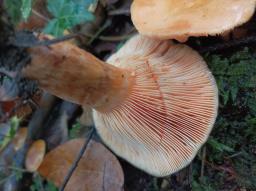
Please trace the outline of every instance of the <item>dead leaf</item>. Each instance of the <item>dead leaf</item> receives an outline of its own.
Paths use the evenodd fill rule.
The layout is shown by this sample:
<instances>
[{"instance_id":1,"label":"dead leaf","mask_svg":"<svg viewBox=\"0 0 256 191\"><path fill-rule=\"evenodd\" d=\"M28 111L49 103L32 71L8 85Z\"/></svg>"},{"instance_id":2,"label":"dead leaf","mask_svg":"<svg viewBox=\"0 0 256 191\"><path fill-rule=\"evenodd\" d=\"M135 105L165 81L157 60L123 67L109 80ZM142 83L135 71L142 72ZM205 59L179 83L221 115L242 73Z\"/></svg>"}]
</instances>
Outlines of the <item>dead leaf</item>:
<instances>
[{"instance_id":1,"label":"dead leaf","mask_svg":"<svg viewBox=\"0 0 256 191\"><path fill-rule=\"evenodd\" d=\"M16 98L15 100L11 101L0 101L0 119L1 121L5 121L9 119L11 117L16 116L19 118L25 119L27 117L32 114L33 110L38 104L40 101L42 94L43 93L38 91L37 93L30 98L31 101L25 100L21 98ZM0 87L0 92L1 92L1 88ZM34 102L31 102L32 100ZM1 93L0 94L1 96Z\"/></svg>"},{"instance_id":2,"label":"dead leaf","mask_svg":"<svg viewBox=\"0 0 256 191\"><path fill-rule=\"evenodd\" d=\"M122 169L116 157L101 144L92 140L91 140L84 154L71 178L68 183L66 187L65 191L118 191L123 190L124 177ZM59 146L55 149L49 152L45 157L43 162L39 168L39 172L42 176L56 184L57 187L61 185L71 166L83 145L85 140L83 139L74 139Z\"/></svg>"},{"instance_id":3,"label":"dead leaf","mask_svg":"<svg viewBox=\"0 0 256 191\"><path fill-rule=\"evenodd\" d=\"M16 104L15 101L3 101L5 102L0 101L0 106L2 110L4 113L8 113L12 111Z\"/></svg>"}]
</instances>

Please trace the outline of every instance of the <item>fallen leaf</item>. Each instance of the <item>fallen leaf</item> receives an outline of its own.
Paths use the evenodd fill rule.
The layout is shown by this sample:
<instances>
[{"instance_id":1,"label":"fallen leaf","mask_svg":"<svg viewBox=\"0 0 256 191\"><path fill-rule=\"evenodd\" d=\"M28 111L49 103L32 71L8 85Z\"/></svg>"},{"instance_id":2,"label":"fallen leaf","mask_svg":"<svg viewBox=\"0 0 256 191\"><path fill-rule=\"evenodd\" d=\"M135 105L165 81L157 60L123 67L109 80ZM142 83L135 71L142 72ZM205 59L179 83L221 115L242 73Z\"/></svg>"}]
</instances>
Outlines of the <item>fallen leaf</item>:
<instances>
[{"instance_id":1,"label":"fallen leaf","mask_svg":"<svg viewBox=\"0 0 256 191\"><path fill-rule=\"evenodd\" d=\"M0 152L7 146L14 137L18 129L20 121L17 117L13 117L7 122L9 123L1 123L0 126Z\"/></svg>"},{"instance_id":2,"label":"fallen leaf","mask_svg":"<svg viewBox=\"0 0 256 191\"><path fill-rule=\"evenodd\" d=\"M65 191L104 191L102 190L111 191L118 191L123 190L124 177L122 169L116 157L101 144L92 140L91 140L84 154L71 178L68 183L66 187ZM78 154L84 143L85 139L74 139L59 146L47 154L46 155L43 162L38 170L41 175L59 187L61 185L71 166Z\"/></svg>"},{"instance_id":3,"label":"fallen leaf","mask_svg":"<svg viewBox=\"0 0 256 191\"><path fill-rule=\"evenodd\" d=\"M8 113L12 111L16 104L15 101L3 101L5 102L0 101L0 106L2 110L4 113Z\"/></svg>"}]
</instances>

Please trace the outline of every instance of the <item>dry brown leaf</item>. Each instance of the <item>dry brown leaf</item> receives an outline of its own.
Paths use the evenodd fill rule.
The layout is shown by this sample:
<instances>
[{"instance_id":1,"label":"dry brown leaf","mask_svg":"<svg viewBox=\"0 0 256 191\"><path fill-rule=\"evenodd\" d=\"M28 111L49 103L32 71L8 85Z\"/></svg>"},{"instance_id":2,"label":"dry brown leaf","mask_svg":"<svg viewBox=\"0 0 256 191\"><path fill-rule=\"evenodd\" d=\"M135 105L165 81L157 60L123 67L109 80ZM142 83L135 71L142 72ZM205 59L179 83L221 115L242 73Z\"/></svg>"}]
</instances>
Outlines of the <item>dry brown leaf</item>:
<instances>
[{"instance_id":1,"label":"dry brown leaf","mask_svg":"<svg viewBox=\"0 0 256 191\"><path fill-rule=\"evenodd\" d=\"M124 177L122 169L116 157L101 144L92 140L91 140L84 154L71 178L68 183L65 191L104 191L102 190L111 191L118 191L123 190ZM56 186L60 186L68 172L68 171L75 159L84 143L85 139L74 139L64 144L59 146L55 149L49 152L46 156L38 171L42 176L56 184Z\"/></svg>"},{"instance_id":2,"label":"dry brown leaf","mask_svg":"<svg viewBox=\"0 0 256 191\"><path fill-rule=\"evenodd\" d=\"M15 101L0 101L0 105L1 109L4 113L8 113L12 111L12 110L15 106Z\"/></svg>"}]
</instances>

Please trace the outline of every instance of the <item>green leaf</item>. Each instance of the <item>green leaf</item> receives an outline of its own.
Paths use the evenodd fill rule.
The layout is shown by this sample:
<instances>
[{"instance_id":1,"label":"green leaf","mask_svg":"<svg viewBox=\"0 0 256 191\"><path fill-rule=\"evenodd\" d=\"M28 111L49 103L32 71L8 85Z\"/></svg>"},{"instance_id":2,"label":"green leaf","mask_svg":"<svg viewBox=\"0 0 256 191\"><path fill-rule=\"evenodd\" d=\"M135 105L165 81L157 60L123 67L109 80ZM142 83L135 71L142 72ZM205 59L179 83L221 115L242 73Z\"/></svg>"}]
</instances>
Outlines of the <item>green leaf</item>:
<instances>
[{"instance_id":1,"label":"green leaf","mask_svg":"<svg viewBox=\"0 0 256 191\"><path fill-rule=\"evenodd\" d=\"M47 7L48 11L55 17L59 17L59 13L60 14L62 10L62 6L68 1L65 0L48 0Z\"/></svg>"},{"instance_id":2,"label":"green leaf","mask_svg":"<svg viewBox=\"0 0 256 191\"><path fill-rule=\"evenodd\" d=\"M4 2L4 6L11 18L11 21L15 24L17 24L21 19L21 12L20 8L22 4L23 3L19 0L5 0Z\"/></svg>"},{"instance_id":3,"label":"green leaf","mask_svg":"<svg viewBox=\"0 0 256 191\"><path fill-rule=\"evenodd\" d=\"M69 136L71 139L74 138L78 137L78 136L80 132L82 127L81 123L77 121L76 123L72 125L72 127L69 132Z\"/></svg>"},{"instance_id":4,"label":"green leaf","mask_svg":"<svg viewBox=\"0 0 256 191\"><path fill-rule=\"evenodd\" d=\"M15 135L20 123L20 119L19 118L15 116L16 117L12 117L10 122L11 124L11 126L9 136L13 138Z\"/></svg>"},{"instance_id":5,"label":"green leaf","mask_svg":"<svg viewBox=\"0 0 256 191\"><path fill-rule=\"evenodd\" d=\"M58 19L54 18L56 19L52 19L47 25L44 29L43 32L47 34L51 34L55 36L59 36L63 34L64 29L60 27L59 28L59 24Z\"/></svg>"},{"instance_id":6,"label":"green leaf","mask_svg":"<svg viewBox=\"0 0 256 191\"><path fill-rule=\"evenodd\" d=\"M214 138L210 137L207 143L214 149L219 151L222 152L226 151L227 152L234 152L234 149L224 144L220 143L216 140Z\"/></svg>"},{"instance_id":7,"label":"green leaf","mask_svg":"<svg viewBox=\"0 0 256 191\"><path fill-rule=\"evenodd\" d=\"M237 97L238 91L239 90L237 86L235 86L231 89L230 93L231 93L232 100L234 103Z\"/></svg>"},{"instance_id":8,"label":"green leaf","mask_svg":"<svg viewBox=\"0 0 256 191\"><path fill-rule=\"evenodd\" d=\"M47 7L50 13L54 16L53 20L51 20L45 28L44 31L46 33L51 34L55 36L61 36L66 29L69 29L80 23L91 21L94 19L94 15L88 10L91 4L97 2L94 0L48 0L48 5Z\"/></svg>"},{"instance_id":9,"label":"green leaf","mask_svg":"<svg viewBox=\"0 0 256 191\"><path fill-rule=\"evenodd\" d=\"M22 4L21 9L22 17L26 22L29 17L32 9L32 0L22 0Z\"/></svg>"},{"instance_id":10,"label":"green leaf","mask_svg":"<svg viewBox=\"0 0 256 191\"><path fill-rule=\"evenodd\" d=\"M53 183L48 181L45 187L45 190L50 191L58 191L58 189Z\"/></svg>"},{"instance_id":11,"label":"green leaf","mask_svg":"<svg viewBox=\"0 0 256 191\"><path fill-rule=\"evenodd\" d=\"M57 187L52 183L48 181L46 182L48 183L44 184L44 180L39 174L35 174L35 176L34 176L32 185L30 187L30 191L43 191L41 190L50 191L58 191Z\"/></svg>"},{"instance_id":12,"label":"green leaf","mask_svg":"<svg viewBox=\"0 0 256 191\"><path fill-rule=\"evenodd\" d=\"M2 150L14 137L19 126L20 121L17 117L13 117L12 119L11 117L10 123L10 127L7 132L4 136L0 143L0 150Z\"/></svg>"}]
</instances>

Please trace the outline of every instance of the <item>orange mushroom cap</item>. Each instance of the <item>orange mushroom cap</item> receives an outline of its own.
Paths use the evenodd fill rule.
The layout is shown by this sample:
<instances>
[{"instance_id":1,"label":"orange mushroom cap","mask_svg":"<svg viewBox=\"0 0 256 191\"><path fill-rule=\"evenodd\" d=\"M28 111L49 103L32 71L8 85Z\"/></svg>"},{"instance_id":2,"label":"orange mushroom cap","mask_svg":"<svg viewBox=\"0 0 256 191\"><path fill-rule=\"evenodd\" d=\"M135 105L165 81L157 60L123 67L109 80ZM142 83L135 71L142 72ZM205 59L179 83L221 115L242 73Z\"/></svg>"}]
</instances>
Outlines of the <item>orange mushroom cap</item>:
<instances>
[{"instance_id":1,"label":"orange mushroom cap","mask_svg":"<svg viewBox=\"0 0 256 191\"><path fill-rule=\"evenodd\" d=\"M190 48L184 45L178 45L165 41L154 40L144 37L138 35L130 40L115 54L109 58L107 62L113 65L133 71L134 83L130 90L129 94L122 103L118 105L110 111L100 111L94 110L93 115L96 128L103 141L118 155L131 163L137 167L155 176L164 176L169 175L179 170L189 164L196 154L199 149L205 142L213 126L217 114L218 100L218 92L214 78L200 55Z\"/></svg>"},{"instance_id":2,"label":"orange mushroom cap","mask_svg":"<svg viewBox=\"0 0 256 191\"><path fill-rule=\"evenodd\" d=\"M31 145L26 156L25 165L26 169L31 172L35 172L39 167L43 161L45 155L46 149L46 144L44 140L37 140Z\"/></svg>"},{"instance_id":3,"label":"orange mushroom cap","mask_svg":"<svg viewBox=\"0 0 256 191\"><path fill-rule=\"evenodd\" d=\"M256 0L160 0L134 0L131 9L131 14L133 22L135 26L141 34L151 37L161 39L176 39L180 41L185 41L190 36L200 36L215 35L231 30L235 27L240 25L246 22L250 19L254 12L256 4Z\"/></svg>"}]
</instances>

